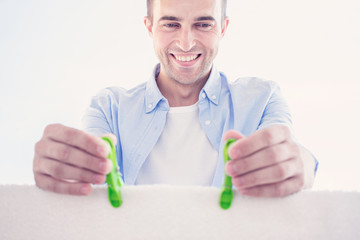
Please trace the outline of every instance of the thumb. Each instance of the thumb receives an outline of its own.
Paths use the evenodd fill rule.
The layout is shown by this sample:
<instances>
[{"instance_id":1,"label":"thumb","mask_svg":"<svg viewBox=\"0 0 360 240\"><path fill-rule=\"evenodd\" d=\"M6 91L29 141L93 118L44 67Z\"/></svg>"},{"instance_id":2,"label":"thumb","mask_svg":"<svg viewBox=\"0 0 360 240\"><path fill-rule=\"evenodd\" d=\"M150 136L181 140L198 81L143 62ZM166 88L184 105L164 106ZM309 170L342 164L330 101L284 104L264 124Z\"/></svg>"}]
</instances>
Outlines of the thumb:
<instances>
[{"instance_id":1,"label":"thumb","mask_svg":"<svg viewBox=\"0 0 360 240\"><path fill-rule=\"evenodd\" d=\"M239 140L240 139L245 138L245 136L241 134L241 133L235 130L230 130L228 131L224 134L223 139L225 141L232 138L233 139Z\"/></svg>"},{"instance_id":2,"label":"thumb","mask_svg":"<svg viewBox=\"0 0 360 240\"><path fill-rule=\"evenodd\" d=\"M108 134L104 134L99 137L107 137L111 139L115 147L117 144L117 138L115 137L116 136L110 133L106 133Z\"/></svg>"},{"instance_id":3,"label":"thumb","mask_svg":"<svg viewBox=\"0 0 360 240\"><path fill-rule=\"evenodd\" d=\"M230 130L226 132L223 137L224 141L228 140L229 139L236 139L237 141L243 139L247 138L239 132L235 130ZM231 145L228 150L229 157L232 159L234 159L235 156L236 158L236 154L234 154L234 148L236 149L238 148L236 144L237 143L235 143ZM230 176L232 173L233 172L228 169L230 169L230 165L229 167L230 163L231 165L230 161L228 162L227 163L225 167L226 171Z\"/></svg>"}]
</instances>

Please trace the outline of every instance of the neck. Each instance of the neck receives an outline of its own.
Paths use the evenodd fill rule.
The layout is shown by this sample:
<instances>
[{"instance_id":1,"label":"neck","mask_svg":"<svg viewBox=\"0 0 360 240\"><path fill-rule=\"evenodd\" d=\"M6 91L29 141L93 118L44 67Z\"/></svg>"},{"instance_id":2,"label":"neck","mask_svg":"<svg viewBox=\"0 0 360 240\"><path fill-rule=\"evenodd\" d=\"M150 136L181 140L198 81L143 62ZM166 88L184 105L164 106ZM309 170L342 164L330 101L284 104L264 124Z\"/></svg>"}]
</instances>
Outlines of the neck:
<instances>
[{"instance_id":1,"label":"neck","mask_svg":"<svg viewBox=\"0 0 360 240\"><path fill-rule=\"evenodd\" d=\"M199 93L206 83L210 74L210 72L200 79L190 84L183 84L175 80L170 78L161 70L157 78L157 84L160 91L163 95L168 101L170 107L174 107L189 106L195 104L199 99Z\"/></svg>"},{"instance_id":2,"label":"neck","mask_svg":"<svg viewBox=\"0 0 360 240\"><path fill-rule=\"evenodd\" d=\"M197 82L193 84L182 84L177 82L173 80L167 80L163 78L160 78L160 74L157 80L157 84L160 90L164 97L168 100L170 107L174 107L189 106L194 104L198 101L198 97L201 90L206 83L207 79L202 80Z\"/></svg>"}]
</instances>

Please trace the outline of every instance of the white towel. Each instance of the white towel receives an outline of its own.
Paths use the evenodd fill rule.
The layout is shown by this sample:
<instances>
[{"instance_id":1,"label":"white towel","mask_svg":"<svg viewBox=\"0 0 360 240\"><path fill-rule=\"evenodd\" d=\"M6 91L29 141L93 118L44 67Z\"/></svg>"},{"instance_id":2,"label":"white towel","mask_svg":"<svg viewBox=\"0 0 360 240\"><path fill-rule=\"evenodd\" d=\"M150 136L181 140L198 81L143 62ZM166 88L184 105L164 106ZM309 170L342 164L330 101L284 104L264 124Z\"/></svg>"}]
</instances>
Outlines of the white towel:
<instances>
[{"instance_id":1,"label":"white towel","mask_svg":"<svg viewBox=\"0 0 360 240\"><path fill-rule=\"evenodd\" d=\"M360 239L360 192L345 192L305 191L283 198L269 199L245 197L236 192L231 208L223 211L218 204L220 189L209 187L185 187L161 185L143 186L127 186L122 188L123 204L120 208L116 209L111 206L108 200L106 186L96 187L90 196L84 197L61 195L43 191L34 186L5 185L0 187L0 240L45 239L77 239L102 239L106 240L117 239L167 239L284 239L288 240L299 239Z\"/></svg>"}]
</instances>

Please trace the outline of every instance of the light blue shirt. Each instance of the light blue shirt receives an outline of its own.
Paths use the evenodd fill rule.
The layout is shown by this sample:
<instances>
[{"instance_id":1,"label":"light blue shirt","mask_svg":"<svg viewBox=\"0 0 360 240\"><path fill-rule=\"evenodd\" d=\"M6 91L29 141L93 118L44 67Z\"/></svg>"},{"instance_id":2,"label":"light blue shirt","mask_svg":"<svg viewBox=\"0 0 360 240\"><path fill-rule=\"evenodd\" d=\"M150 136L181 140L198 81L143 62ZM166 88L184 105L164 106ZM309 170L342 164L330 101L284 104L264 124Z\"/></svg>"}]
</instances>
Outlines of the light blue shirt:
<instances>
[{"instance_id":1,"label":"light blue shirt","mask_svg":"<svg viewBox=\"0 0 360 240\"><path fill-rule=\"evenodd\" d=\"M91 103L83 119L85 131L98 135L113 133L118 139L117 150L118 163L125 183L131 185L135 183L140 169L159 138L164 128L169 107L168 102L158 89L155 78L159 72L160 66L159 63L148 81L130 90L114 87L105 89L92 99ZM278 85L272 81L267 81L256 78L240 78L233 82L229 82L226 76L213 66L208 80L199 95L199 118L201 126L208 138L214 149L221 153L224 145L222 138L224 133L230 129L234 129L247 136L259 129L262 129L274 124L284 124L292 128L291 118L288 107L282 96ZM217 187L221 187L224 177L224 163L222 154L219 154L217 165L212 184Z\"/></svg>"}]
</instances>

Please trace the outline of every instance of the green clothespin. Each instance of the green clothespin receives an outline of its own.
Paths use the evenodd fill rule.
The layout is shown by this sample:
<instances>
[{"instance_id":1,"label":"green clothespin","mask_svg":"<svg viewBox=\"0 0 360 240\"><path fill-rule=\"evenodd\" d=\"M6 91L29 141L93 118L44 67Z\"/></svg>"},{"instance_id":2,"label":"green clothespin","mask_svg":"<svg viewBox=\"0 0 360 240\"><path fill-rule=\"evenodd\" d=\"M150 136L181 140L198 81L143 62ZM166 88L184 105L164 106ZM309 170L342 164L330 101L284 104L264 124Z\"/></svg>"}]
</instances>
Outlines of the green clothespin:
<instances>
[{"instance_id":1,"label":"green clothespin","mask_svg":"<svg viewBox=\"0 0 360 240\"><path fill-rule=\"evenodd\" d=\"M233 198L232 181L230 176L228 176L225 172L225 176L224 183L223 185L219 203L222 209L229 209L231 205ZM235 142L237 140L235 139L229 139L225 142L223 154L224 154L224 162L226 165L227 161L231 160L229 156L228 155L228 150L231 144Z\"/></svg>"},{"instance_id":2,"label":"green clothespin","mask_svg":"<svg viewBox=\"0 0 360 240\"><path fill-rule=\"evenodd\" d=\"M111 172L107 175L106 180L108 187L108 197L111 204L114 208L116 208L120 207L123 202L121 196L120 188L124 184L120 176L119 169L118 165L117 164L116 153L115 148L110 138L106 137L101 138L109 144L111 150L110 153L107 158L111 160L113 165L113 168Z\"/></svg>"}]
</instances>

